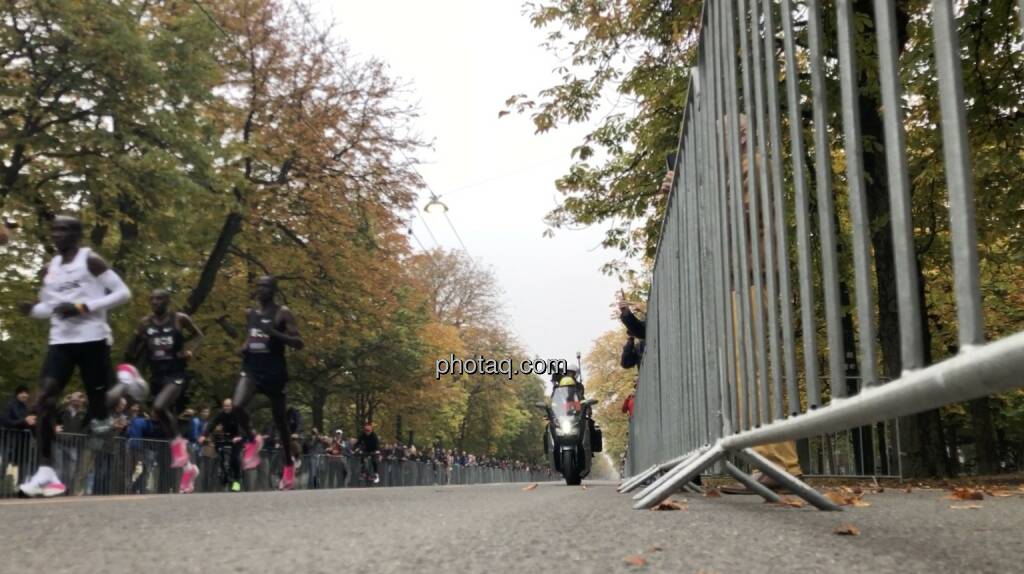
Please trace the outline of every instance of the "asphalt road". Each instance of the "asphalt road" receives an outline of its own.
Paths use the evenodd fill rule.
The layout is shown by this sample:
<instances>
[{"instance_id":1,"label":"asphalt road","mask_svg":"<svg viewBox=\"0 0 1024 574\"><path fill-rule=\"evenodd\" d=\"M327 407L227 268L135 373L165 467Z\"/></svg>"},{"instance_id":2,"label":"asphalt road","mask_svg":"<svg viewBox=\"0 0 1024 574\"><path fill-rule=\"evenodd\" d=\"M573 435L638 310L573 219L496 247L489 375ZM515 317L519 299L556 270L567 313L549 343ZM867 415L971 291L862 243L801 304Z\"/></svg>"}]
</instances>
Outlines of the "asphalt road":
<instances>
[{"instance_id":1,"label":"asphalt road","mask_svg":"<svg viewBox=\"0 0 1024 574\"><path fill-rule=\"evenodd\" d=\"M953 510L943 491L885 492L864 497L872 506L837 513L764 504L754 497L675 496L687 500L686 511L631 511L629 496L615 494L613 483L592 483L585 489L548 483L524 492L522 484L163 496L0 501L0 571L7 573L293 572L304 573L370 572L377 573L470 572L671 572L694 573L791 572L872 573L1021 572L1020 533L1024 527L1024 496L985 499L978 509ZM860 536L836 536L832 531L844 523L859 527ZM647 564L633 567L624 560L639 554Z\"/></svg>"}]
</instances>

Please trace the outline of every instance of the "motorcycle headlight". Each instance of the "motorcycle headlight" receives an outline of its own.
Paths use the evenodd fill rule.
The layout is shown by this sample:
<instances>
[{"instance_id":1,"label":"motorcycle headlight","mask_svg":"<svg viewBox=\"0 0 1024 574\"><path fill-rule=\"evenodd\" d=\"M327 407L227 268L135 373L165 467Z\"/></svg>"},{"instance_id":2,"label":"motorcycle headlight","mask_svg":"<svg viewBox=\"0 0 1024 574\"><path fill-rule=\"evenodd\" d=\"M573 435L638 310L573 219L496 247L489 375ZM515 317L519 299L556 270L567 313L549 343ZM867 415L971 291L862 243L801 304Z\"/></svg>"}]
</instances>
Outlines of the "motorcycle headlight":
<instances>
[{"instance_id":1,"label":"motorcycle headlight","mask_svg":"<svg viewBox=\"0 0 1024 574\"><path fill-rule=\"evenodd\" d=\"M555 434L561 436L570 436L576 434L577 430L576 425L574 425L571 418L566 417L560 419L555 427Z\"/></svg>"}]
</instances>

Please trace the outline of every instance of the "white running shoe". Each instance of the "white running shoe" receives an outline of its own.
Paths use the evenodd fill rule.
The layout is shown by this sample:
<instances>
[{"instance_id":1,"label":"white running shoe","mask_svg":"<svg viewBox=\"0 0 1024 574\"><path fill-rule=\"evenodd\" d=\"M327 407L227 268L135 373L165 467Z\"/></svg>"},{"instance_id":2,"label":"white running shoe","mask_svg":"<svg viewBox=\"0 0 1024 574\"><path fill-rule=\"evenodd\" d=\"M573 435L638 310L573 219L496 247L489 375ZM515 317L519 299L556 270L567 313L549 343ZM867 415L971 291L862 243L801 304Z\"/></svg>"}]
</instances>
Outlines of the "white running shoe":
<instances>
[{"instance_id":1,"label":"white running shoe","mask_svg":"<svg viewBox=\"0 0 1024 574\"><path fill-rule=\"evenodd\" d=\"M116 372L118 382L125 385L128 394L137 401L145 401L149 395L149 385L133 365L126 363L117 365Z\"/></svg>"},{"instance_id":2,"label":"white running shoe","mask_svg":"<svg viewBox=\"0 0 1024 574\"><path fill-rule=\"evenodd\" d=\"M64 494L66 492L66 488L51 467L41 466L30 480L20 486L19 489L25 496L32 497L44 497L48 498Z\"/></svg>"}]
</instances>

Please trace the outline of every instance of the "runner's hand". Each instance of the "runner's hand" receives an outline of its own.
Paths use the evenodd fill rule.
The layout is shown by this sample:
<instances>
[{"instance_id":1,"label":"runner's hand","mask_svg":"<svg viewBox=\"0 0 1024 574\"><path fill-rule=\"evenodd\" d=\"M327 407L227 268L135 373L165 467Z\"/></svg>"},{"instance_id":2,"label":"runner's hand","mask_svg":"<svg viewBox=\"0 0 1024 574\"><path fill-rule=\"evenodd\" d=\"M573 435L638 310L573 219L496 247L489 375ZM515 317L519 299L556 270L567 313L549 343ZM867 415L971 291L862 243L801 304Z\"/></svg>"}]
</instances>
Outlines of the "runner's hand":
<instances>
[{"instance_id":1,"label":"runner's hand","mask_svg":"<svg viewBox=\"0 0 1024 574\"><path fill-rule=\"evenodd\" d=\"M29 426L35 426L35 425L37 421L37 415L28 415L25 419L26 424Z\"/></svg>"},{"instance_id":2,"label":"runner's hand","mask_svg":"<svg viewBox=\"0 0 1024 574\"><path fill-rule=\"evenodd\" d=\"M75 304L71 303L61 303L54 308L54 313L63 318L70 318L79 316L81 312Z\"/></svg>"},{"instance_id":3,"label":"runner's hand","mask_svg":"<svg viewBox=\"0 0 1024 574\"><path fill-rule=\"evenodd\" d=\"M668 171L662 181L660 188L660 192L663 194L668 194L671 189L671 187L674 175L674 171Z\"/></svg>"}]
</instances>

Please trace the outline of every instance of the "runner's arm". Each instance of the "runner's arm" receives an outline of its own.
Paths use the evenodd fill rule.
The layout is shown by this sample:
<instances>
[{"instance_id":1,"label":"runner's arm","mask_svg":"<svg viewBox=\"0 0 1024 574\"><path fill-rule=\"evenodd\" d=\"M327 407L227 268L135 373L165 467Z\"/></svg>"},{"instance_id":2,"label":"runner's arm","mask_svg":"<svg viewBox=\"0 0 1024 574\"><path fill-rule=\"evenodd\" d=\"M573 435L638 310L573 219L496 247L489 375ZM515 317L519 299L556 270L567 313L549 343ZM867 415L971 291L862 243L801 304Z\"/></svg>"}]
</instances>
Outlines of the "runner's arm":
<instances>
[{"instance_id":1,"label":"runner's arm","mask_svg":"<svg viewBox=\"0 0 1024 574\"><path fill-rule=\"evenodd\" d=\"M95 312L113 308L129 301L132 293L123 281L107 264L102 258L91 254L87 262L89 270L99 281L102 286L107 290L107 294L95 300L83 302L88 312Z\"/></svg>"},{"instance_id":2,"label":"runner's arm","mask_svg":"<svg viewBox=\"0 0 1024 574\"><path fill-rule=\"evenodd\" d=\"M283 324L284 330L270 329L269 335L279 340L283 343L295 349L300 350L304 347L304 342L297 328L297 324L294 316L287 307L281 307L278 313L278 320L275 324Z\"/></svg>"},{"instance_id":3,"label":"runner's arm","mask_svg":"<svg viewBox=\"0 0 1024 574\"><path fill-rule=\"evenodd\" d=\"M181 330L185 335L185 339L188 344L185 351L189 356L194 355L202 344L204 335L189 315L179 312L178 316L181 323Z\"/></svg>"},{"instance_id":4,"label":"runner's arm","mask_svg":"<svg viewBox=\"0 0 1024 574\"><path fill-rule=\"evenodd\" d=\"M144 348L144 338L143 334L147 320L143 319L138 325L126 347L124 358L125 362L133 364L137 363L141 356Z\"/></svg>"}]
</instances>

